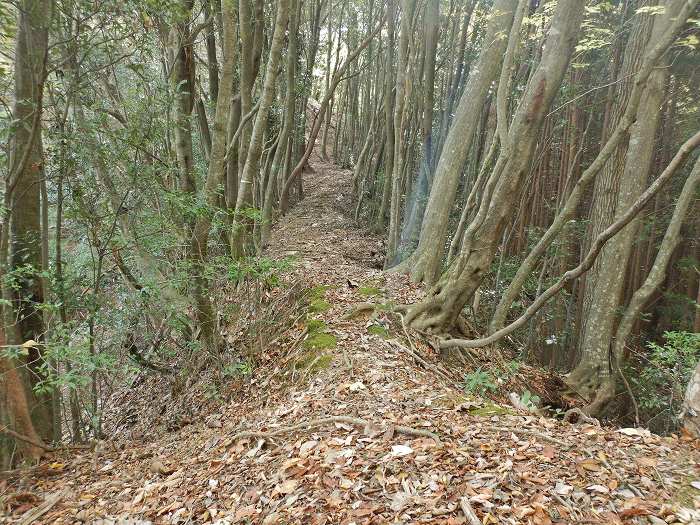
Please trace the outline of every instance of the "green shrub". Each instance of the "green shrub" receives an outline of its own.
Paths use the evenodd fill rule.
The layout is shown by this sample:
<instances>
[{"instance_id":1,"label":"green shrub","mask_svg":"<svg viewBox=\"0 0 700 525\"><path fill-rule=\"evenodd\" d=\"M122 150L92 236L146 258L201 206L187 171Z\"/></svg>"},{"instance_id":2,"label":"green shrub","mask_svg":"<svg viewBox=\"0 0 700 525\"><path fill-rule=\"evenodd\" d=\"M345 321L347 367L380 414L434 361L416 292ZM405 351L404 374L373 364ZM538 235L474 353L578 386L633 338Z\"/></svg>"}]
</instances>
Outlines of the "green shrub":
<instances>
[{"instance_id":1,"label":"green shrub","mask_svg":"<svg viewBox=\"0 0 700 525\"><path fill-rule=\"evenodd\" d=\"M497 385L493 381L490 374L488 372L484 371L480 368L475 371L464 375L463 386L465 392L469 394L475 394L480 396L484 396L489 392L493 392L497 390Z\"/></svg>"},{"instance_id":2,"label":"green shrub","mask_svg":"<svg viewBox=\"0 0 700 525\"><path fill-rule=\"evenodd\" d=\"M648 353L641 363L641 371L633 371L625 375L633 385L639 408L643 415L657 431L669 431L677 425L677 415L680 411L686 386L700 357L700 334L680 331L664 332L665 343L661 344L654 342L647 343Z\"/></svg>"}]
</instances>

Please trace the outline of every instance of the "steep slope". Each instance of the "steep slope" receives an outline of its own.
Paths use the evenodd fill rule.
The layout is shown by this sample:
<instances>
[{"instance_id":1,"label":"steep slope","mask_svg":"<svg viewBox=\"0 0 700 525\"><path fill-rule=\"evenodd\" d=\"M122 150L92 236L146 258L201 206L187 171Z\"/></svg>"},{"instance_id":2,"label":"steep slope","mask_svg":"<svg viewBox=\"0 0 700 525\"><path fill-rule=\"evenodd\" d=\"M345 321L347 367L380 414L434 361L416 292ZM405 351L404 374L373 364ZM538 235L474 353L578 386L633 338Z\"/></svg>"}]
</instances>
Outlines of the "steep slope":
<instances>
[{"instance_id":1,"label":"steep slope","mask_svg":"<svg viewBox=\"0 0 700 525\"><path fill-rule=\"evenodd\" d=\"M291 277L309 284L307 315L264 357L250 380L237 385L235 396L215 413L207 413L198 405L190 407L193 421L179 430L105 442L95 452L60 451L44 465L0 481L0 506L12 511L0 523L21 522L22 512L43 512L34 523L213 523L312 524L429 523L433 524L522 523L691 523L695 519L689 509L698 493L689 484L699 478L697 444L677 438L662 438L637 429L610 429L591 424L573 425L466 397L459 384L460 372L441 364L431 347L403 329L391 305L415 300L422 293L401 276L386 275L379 270L381 243L351 223L349 211L350 173L317 161L306 183L307 195L273 232L268 256L295 259Z\"/></svg>"}]
</instances>

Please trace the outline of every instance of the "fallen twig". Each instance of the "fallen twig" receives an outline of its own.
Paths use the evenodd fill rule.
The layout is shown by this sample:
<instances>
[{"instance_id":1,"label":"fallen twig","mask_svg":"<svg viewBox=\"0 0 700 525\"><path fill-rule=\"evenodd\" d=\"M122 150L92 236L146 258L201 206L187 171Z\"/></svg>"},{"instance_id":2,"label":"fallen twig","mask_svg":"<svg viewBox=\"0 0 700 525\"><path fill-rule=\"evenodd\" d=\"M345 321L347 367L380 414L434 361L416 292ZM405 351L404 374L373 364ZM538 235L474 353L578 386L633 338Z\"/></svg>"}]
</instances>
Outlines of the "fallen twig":
<instances>
[{"instance_id":1,"label":"fallen twig","mask_svg":"<svg viewBox=\"0 0 700 525\"><path fill-rule=\"evenodd\" d=\"M462 510L470 525L483 525L482 521L478 517L465 496L460 499L460 506Z\"/></svg>"},{"instance_id":2,"label":"fallen twig","mask_svg":"<svg viewBox=\"0 0 700 525\"><path fill-rule=\"evenodd\" d=\"M65 489L49 497L39 506L26 512L18 522L18 525L29 525L45 514L63 498L66 492Z\"/></svg>"},{"instance_id":3,"label":"fallen twig","mask_svg":"<svg viewBox=\"0 0 700 525\"><path fill-rule=\"evenodd\" d=\"M233 441L251 437L269 439L284 434L296 431L319 427L331 423L343 423L359 427L366 427L370 425L370 421L360 418L349 416L330 416L328 417L316 419L285 427L281 427L267 432L263 431L248 430L239 432L232 437ZM417 437L427 437L435 440L437 444L442 444L438 435L427 430L398 425L393 425L394 431L401 434Z\"/></svg>"},{"instance_id":4,"label":"fallen twig","mask_svg":"<svg viewBox=\"0 0 700 525\"><path fill-rule=\"evenodd\" d=\"M535 431L526 429L507 427L495 427L495 425L492 429L500 431L511 432L517 435L518 434L533 436L541 440L550 442L559 446L566 449L570 449L572 445L556 438L548 436L540 432Z\"/></svg>"}]
</instances>

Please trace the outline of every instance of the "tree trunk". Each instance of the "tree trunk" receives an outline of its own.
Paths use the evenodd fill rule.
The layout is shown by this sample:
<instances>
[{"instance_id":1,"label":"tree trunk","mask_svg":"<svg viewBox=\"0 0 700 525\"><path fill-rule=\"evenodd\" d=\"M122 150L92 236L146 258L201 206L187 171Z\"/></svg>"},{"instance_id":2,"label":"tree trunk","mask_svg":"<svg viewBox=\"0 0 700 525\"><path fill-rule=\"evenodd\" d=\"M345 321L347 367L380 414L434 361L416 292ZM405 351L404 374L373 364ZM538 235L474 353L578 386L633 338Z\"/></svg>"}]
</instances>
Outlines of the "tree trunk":
<instances>
[{"instance_id":1,"label":"tree trunk","mask_svg":"<svg viewBox=\"0 0 700 525\"><path fill-rule=\"evenodd\" d=\"M501 38L501 34L508 31L512 23L518 0L496 0L493 9L494 16L489 19L481 53L470 77L458 107L435 171L434 179L424 216L419 242L416 251L403 263L397 267L397 271L408 270L414 281L432 283L438 275L444 252L444 243L447 233L449 215L453 205L462 171L470 149L475 129L487 97L489 89L499 73L501 62L508 39Z\"/></svg>"},{"instance_id":2,"label":"tree trunk","mask_svg":"<svg viewBox=\"0 0 700 525\"><path fill-rule=\"evenodd\" d=\"M700 362L698 362L695 371L688 384L685 395L682 413L680 415L683 426L693 437L700 438Z\"/></svg>"},{"instance_id":3,"label":"tree trunk","mask_svg":"<svg viewBox=\"0 0 700 525\"><path fill-rule=\"evenodd\" d=\"M283 168L284 161L294 126L296 91L296 67L298 48L298 34L299 10L301 6L297 7L297 0L290 0L290 11L288 53L286 69L286 87L285 110L283 125L279 138L279 142L273 160L270 175L268 179L263 204L260 248L266 247L272 224L272 213L274 202L274 191L278 185L279 179L286 179L286 173Z\"/></svg>"},{"instance_id":4,"label":"tree trunk","mask_svg":"<svg viewBox=\"0 0 700 525\"><path fill-rule=\"evenodd\" d=\"M616 357L610 355L615 327L623 295L627 269L638 227L638 221L634 221L605 245L596 264L586 277L584 295L584 327L581 340L581 361L567 378L567 384L591 403L586 410L597 416L614 396L616 371L609 365L616 362ZM653 158L654 146L668 71L665 63L650 74L640 103L635 124L630 129L626 157L624 150L611 158L594 186L594 203L591 212L592 236L596 235L629 207L638 197L645 186ZM638 25L633 40L627 45L621 72L622 78L639 70L645 48L652 46L667 27L671 13L665 16L650 17L636 14ZM618 87L628 95L616 94L616 100L626 100L629 96L631 82L622 81ZM616 126L623 110L618 107L612 112L611 125ZM651 40L647 46L653 17L655 21ZM672 5L666 5L667 9L672 10Z\"/></svg>"},{"instance_id":5,"label":"tree trunk","mask_svg":"<svg viewBox=\"0 0 700 525\"><path fill-rule=\"evenodd\" d=\"M583 12L583 3L576 0L560 0L557 4L546 40L542 58L532 75L516 111L507 138L482 196L479 210L467 229L463 248L440 280L429 292L426 299L409 310L406 320L418 328L441 332L449 330L490 269L490 265L497 250L503 229L512 219L515 209L515 199L529 170L530 162L544 117L559 89L573 49L577 41ZM444 234L433 239L433 249L442 249ZM443 157L453 150L448 139ZM437 173L433 192L438 184ZM481 64L474 70L481 71Z\"/></svg>"},{"instance_id":6,"label":"tree trunk","mask_svg":"<svg viewBox=\"0 0 700 525\"><path fill-rule=\"evenodd\" d=\"M189 193L195 193L195 183L193 169L193 155L191 118L194 105L194 93L195 65L190 31L189 27L194 0L181 0L182 18L171 31L171 39L175 61L172 74L172 81L176 102L175 106L176 114L174 130L175 136L175 145L179 174L179 190Z\"/></svg>"},{"instance_id":7,"label":"tree trunk","mask_svg":"<svg viewBox=\"0 0 700 525\"><path fill-rule=\"evenodd\" d=\"M25 0L20 3L15 56L15 93L12 117L16 123L10 138L8 172L5 193L6 205L9 209L9 232L3 227L4 243L9 243L9 269L22 272L17 275L17 287L10 292L14 313L8 318L18 320L15 328L10 328L6 335L9 344L19 344L31 340L43 342L45 329L40 307L44 301L42 284L41 221L40 189L44 174L42 138L41 134L42 94L45 79L48 48L48 30L51 24L53 2L44 0ZM35 394L33 390L44 378L42 370L44 360L39 346L32 346L27 357L29 382L25 385L31 415L39 435L46 440L54 438L54 419L51 393ZM7 261L2 259L2 273L7 271Z\"/></svg>"},{"instance_id":8,"label":"tree trunk","mask_svg":"<svg viewBox=\"0 0 700 525\"><path fill-rule=\"evenodd\" d=\"M245 253L245 245L249 235L252 231L252 223L241 215L244 209L252 205L254 178L258 176L258 170L262 153L263 139L268 123L268 117L275 91L275 84L278 73L278 68L289 15L289 0L279 0L277 6L277 13L274 32L269 55L259 107L251 134L247 157L241 177L233 227L231 245L232 257L242 257Z\"/></svg>"},{"instance_id":9,"label":"tree trunk","mask_svg":"<svg viewBox=\"0 0 700 525\"><path fill-rule=\"evenodd\" d=\"M405 254L415 249L418 242L432 179L433 156L432 130L433 126L435 67L439 25L439 2L435 0L428 0L425 12L425 55L423 71L424 87L422 130L421 158L416 182L407 203L397 254L397 262L403 261Z\"/></svg>"},{"instance_id":10,"label":"tree trunk","mask_svg":"<svg viewBox=\"0 0 700 525\"><path fill-rule=\"evenodd\" d=\"M235 0L222 0L223 44L223 64L212 134L212 145L211 156L202 197L213 210L218 205L219 195L218 189L224 180L226 168L224 162L227 143L227 125L229 120L233 86L233 68L236 52L236 25ZM221 341L217 331L215 311L211 300L205 274L205 265L207 261L207 249L211 219L210 214L200 214L194 224L190 250L193 266L193 297L196 308L197 319L200 326L205 351L215 355L220 349Z\"/></svg>"}]
</instances>

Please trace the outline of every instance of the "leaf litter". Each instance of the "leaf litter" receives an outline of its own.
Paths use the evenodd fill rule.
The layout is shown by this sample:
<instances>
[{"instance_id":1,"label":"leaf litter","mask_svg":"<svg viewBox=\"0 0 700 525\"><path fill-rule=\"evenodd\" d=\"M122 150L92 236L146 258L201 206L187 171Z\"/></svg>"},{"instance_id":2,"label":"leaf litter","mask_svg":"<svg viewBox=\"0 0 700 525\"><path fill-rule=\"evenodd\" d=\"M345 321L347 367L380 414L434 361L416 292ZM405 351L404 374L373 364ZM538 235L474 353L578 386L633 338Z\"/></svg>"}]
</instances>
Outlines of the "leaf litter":
<instances>
[{"instance_id":1,"label":"leaf litter","mask_svg":"<svg viewBox=\"0 0 700 525\"><path fill-rule=\"evenodd\" d=\"M446 367L429 342L396 328L386 303L407 304L419 299L422 292L404 276L380 272L382 241L353 223L349 191L351 172L318 161L306 198L286 215L283 226L274 230L268 256L297 258L292 274L322 288L325 310L312 313L336 339L328 366L304 373L284 365L304 350L305 327L298 322L266 352L250 381L239 385L235 396L209 412L205 400L191 398L186 424L172 428L148 426L141 432L119 432L94 451L60 451L34 469L0 477L0 523L16 523L48 500L52 505L35 523L162 523L360 525L391 523L467 524L664 523L700 523L700 466L697 443L682 436L660 437L638 428L613 429L590 424L574 425L512 408L483 416L469 413L483 402L465 397L459 386L460 371ZM356 291L365 283L380 283L383 296L364 297ZM366 331L369 317L388 328L389 337Z\"/></svg>"}]
</instances>

